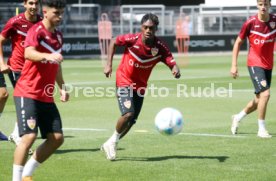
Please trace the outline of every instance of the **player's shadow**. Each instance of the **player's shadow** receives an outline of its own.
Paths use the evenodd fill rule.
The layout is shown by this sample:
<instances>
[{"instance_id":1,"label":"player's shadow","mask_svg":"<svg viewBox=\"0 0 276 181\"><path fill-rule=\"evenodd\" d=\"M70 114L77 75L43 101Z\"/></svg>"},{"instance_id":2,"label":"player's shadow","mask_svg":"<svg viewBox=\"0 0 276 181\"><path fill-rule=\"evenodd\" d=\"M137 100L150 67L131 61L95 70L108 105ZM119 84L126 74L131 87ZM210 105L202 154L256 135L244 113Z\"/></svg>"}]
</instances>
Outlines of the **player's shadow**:
<instances>
[{"instance_id":1,"label":"player's shadow","mask_svg":"<svg viewBox=\"0 0 276 181\"><path fill-rule=\"evenodd\" d=\"M100 148L85 149L80 148L78 149L67 149L57 150L56 149L55 154L64 154L74 152L96 152L101 151ZM124 150L124 148L119 148L116 150Z\"/></svg>"},{"instance_id":2,"label":"player's shadow","mask_svg":"<svg viewBox=\"0 0 276 181\"><path fill-rule=\"evenodd\" d=\"M188 156L178 155L174 155L172 156L168 156L150 157L122 157L117 159L117 161L148 161L152 162L157 161L161 161L173 159L215 159L219 161L220 162L224 162L230 157L226 156Z\"/></svg>"},{"instance_id":3,"label":"player's shadow","mask_svg":"<svg viewBox=\"0 0 276 181\"><path fill-rule=\"evenodd\" d=\"M97 148L93 149L69 149L57 150L56 149L55 154L64 154L74 152L95 152L100 151L100 148Z\"/></svg>"}]
</instances>

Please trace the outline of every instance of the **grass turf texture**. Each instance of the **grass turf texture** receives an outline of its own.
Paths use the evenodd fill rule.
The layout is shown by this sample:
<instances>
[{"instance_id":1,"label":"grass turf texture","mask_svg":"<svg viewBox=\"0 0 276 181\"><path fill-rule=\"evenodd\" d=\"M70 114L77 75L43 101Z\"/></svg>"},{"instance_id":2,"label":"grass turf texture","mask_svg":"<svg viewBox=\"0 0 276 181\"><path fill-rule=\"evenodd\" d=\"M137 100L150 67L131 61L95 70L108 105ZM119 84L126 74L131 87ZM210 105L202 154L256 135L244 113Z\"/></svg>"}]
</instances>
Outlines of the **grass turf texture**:
<instances>
[{"instance_id":1,"label":"grass turf texture","mask_svg":"<svg viewBox=\"0 0 276 181\"><path fill-rule=\"evenodd\" d=\"M180 80L174 79L167 67L159 63L150 77L149 85L153 84L157 87L167 87L170 95L166 97L155 97L151 95L147 95L139 118L136 124L130 132L119 144L118 159L113 162L106 160L104 154L99 150L100 146L113 132L119 113L116 97L98 96L92 91L99 87L115 87L115 71L119 61L114 62L112 78L107 80L102 72L101 61L68 60L63 63L63 72L66 83L76 87L72 93L70 103L61 103L57 96L56 101L62 117L64 128L80 128L88 130L77 131L70 129L64 129L65 142L55 154L38 168L34 174L34 180L43 181L136 181L147 180L152 181L169 180L173 181L192 180L242 180L275 180L276 167L275 140L276 134L275 111L276 107L275 84L272 84L271 97L269 104L267 116L267 128L274 137L270 139L263 139L257 138L257 116L255 112L244 119L240 127L238 136L231 136L230 129L231 123L230 119L231 115L240 111L254 95L251 82L245 64L246 60L245 56L241 56L239 60L240 77L234 81L229 75L231 56L195 56L189 58L189 66L181 68L182 76ZM181 134L170 137L161 136L154 128L154 118L157 112L163 107L173 107L181 111L184 117L184 128ZM14 145L8 142L0 142L0 180L7 181L11 180ZM0 129L7 134L12 132L15 119L15 110L12 97L12 90L9 86L10 96L0 122ZM233 88L232 97L200 97L191 95L192 88L196 89L209 87L213 84L216 90L219 86L229 90L229 82ZM187 86L186 96L177 96L177 84L183 84ZM34 144L33 148L40 144L43 140L39 139ZM92 131L88 129L102 129Z\"/></svg>"}]
</instances>

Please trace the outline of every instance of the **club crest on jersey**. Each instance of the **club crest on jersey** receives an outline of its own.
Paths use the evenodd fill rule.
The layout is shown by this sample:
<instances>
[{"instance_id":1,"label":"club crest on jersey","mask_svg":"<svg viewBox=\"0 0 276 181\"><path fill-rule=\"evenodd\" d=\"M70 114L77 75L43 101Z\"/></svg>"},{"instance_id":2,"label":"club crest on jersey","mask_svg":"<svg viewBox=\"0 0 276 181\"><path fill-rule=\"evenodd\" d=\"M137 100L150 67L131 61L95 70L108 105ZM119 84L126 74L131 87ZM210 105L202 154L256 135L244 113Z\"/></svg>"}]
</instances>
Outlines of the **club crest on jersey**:
<instances>
[{"instance_id":1,"label":"club crest on jersey","mask_svg":"<svg viewBox=\"0 0 276 181\"><path fill-rule=\"evenodd\" d=\"M124 104L124 105L128 110L131 106L131 101L130 100L126 100L123 104Z\"/></svg>"},{"instance_id":2,"label":"club crest on jersey","mask_svg":"<svg viewBox=\"0 0 276 181\"><path fill-rule=\"evenodd\" d=\"M159 50L158 48L151 48L151 53L154 57L155 56L158 54Z\"/></svg>"},{"instance_id":3,"label":"club crest on jersey","mask_svg":"<svg viewBox=\"0 0 276 181\"><path fill-rule=\"evenodd\" d=\"M266 88L267 84L266 80L262 80L260 83L264 88L265 86Z\"/></svg>"},{"instance_id":4,"label":"club crest on jersey","mask_svg":"<svg viewBox=\"0 0 276 181\"><path fill-rule=\"evenodd\" d=\"M58 33L57 37L60 44L62 44L62 39L60 35Z\"/></svg>"},{"instance_id":5,"label":"club crest on jersey","mask_svg":"<svg viewBox=\"0 0 276 181\"><path fill-rule=\"evenodd\" d=\"M27 124L29 128L33 130L35 128L36 124L36 120L31 117L31 118L27 120Z\"/></svg>"},{"instance_id":6,"label":"club crest on jersey","mask_svg":"<svg viewBox=\"0 0 276 181\"><path fill-rule=\"evenodd\" d=\"M276 25L276 23L274 22L270 22L269 24L272 29L274 29Z\"/></svg>"}]
</instances>

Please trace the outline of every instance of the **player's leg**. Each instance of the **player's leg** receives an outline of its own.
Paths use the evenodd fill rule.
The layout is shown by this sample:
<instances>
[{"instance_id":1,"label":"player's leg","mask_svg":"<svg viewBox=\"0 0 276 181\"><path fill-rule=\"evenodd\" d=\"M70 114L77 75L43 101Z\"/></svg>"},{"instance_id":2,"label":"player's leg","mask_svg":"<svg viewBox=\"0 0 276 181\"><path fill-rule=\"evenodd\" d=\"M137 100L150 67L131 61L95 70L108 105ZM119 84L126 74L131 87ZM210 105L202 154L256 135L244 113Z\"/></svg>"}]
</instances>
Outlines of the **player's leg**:
<instances>
[{"instance_id":1,"label":"player's leg","mask_svg":"<svg viewBox=\"0 0 276 181\"><path fill-rule=\"evenodd\" d=\"M116 128L112 136L103 144L101 148L106 154L107 159L111 160L115 160L116 156L116 148L120 137L123 132L129 128L129 124L130 122L134 117L134 110L133 95L133 91L131 88L127 87L119 87L117 90L117 94L118 104L121 112L121 116L118 120L116 126Z\"/></svg>"},{"instance_id":2,"label":"player's leg","mask_svg":"<svg viewBox=\"0 0 276 181\"><path fill-rule=\"evenodd\" d=\"M142 108L144 97L145 96L140 96L135 92L133 92L133 98L134 110L134 114L133 118L129 121L127 126L126 128L121 134L119 139L122 139L128 132L134 124L135 124L138 117Z\"/></svg>"},{"instance_id":3,"label":"player's leg","mask_svg":"<svg viewBox=\"0 0 276 181\"><path fill-rule=\"evenodd\" d=\"M64 141L64 139L62 131L62 125L60 115L58 110L55 104L53 103L44 103L36 101L37 105L39 109L38 114L38 125L40 129L41 135L43 139L46 139L34 152L33 156L29 159L24 168L23 172L22 177L32 177L33 173L38 166L46 160L61 146Z\"/></svg>"},{"instance_id":4,"label":"player's leg","mask_svg":"<svg viewBox=\"0 0 276 181\"><path fill-rule=\"evenodd\" d=\"M272 137L268 132L265 127L265 121L267 106L270 96L270 86L271 82L272 70L267 70L259 68L259 70L258 71L260 76L258 76L258 77L260 81L260 86L261 88L259 94L259 101L257 109L258 109L258 134L256 134L260 137L265 138L270 138Z\"/></svg>"},{"instance_id":5,"label":"player's leg","mask_svg":"<svg viewBox=\"0 0 276 181\"><path fill-rule=\"evenodd\" d=\"M17 145L18 145L21 140L21 137L19 135L18 125L17 121L15 121L15 125L13 131L10 135L9 138L9 140L13 142ZM10 81L13 87L14 88L16 84L16 83L19 78L21 74L21 72L18 72L10 71L8 74Z\"/></svg>"},{"instance_id":6,"label":"player's leg","mask_svg":"<svg viewBox=\"0 0 276 181\"><path fill-rule=\"evenodd\" d=\"M28 151L34 142L37 136L37 111L35 103L33 100L21 97L14 97L18 122L19 130L19 135L21 135L22 139L18 145L16 146L14 154L13 173L13 180L21 180L22 174L23 169L27 159L28 153Z\"/></svg>"},{"instance_id":7,"label":"player's leg","mask_svg":"<svg viewBox=\"0 0 276 181\"><path fill-rule=\"evenodd\" d=\"M6 84L5 79L3 73L0 73L0 117L3 111L7 100L9 95L7 90L6 88ZM7 140L7 136L5 135L0 131L0 140Z\"/></svg>"},{"instance_id":8,"label":"player's leg","mask_svg":"<svg viewBox=\"0 0 276 181\"><path fill-rule=\"evenodd\" d=\"M258 105L259 101L259 97L260 97L258 93L261 91L262 87L260 83L260 79L261 80L266 76L262 73L259 73L259 68L257 67L248 67L248 70L253 84L255 89L255 93L256 95L254 99L249 102L248 103L242 111L232 116L232 121L231 130L232 134L237 134L239 124L243 118L247 116L249 114L257 110ZM256 78L257 76L258 78L258 79Z\"/></svg>"}]
</instances>

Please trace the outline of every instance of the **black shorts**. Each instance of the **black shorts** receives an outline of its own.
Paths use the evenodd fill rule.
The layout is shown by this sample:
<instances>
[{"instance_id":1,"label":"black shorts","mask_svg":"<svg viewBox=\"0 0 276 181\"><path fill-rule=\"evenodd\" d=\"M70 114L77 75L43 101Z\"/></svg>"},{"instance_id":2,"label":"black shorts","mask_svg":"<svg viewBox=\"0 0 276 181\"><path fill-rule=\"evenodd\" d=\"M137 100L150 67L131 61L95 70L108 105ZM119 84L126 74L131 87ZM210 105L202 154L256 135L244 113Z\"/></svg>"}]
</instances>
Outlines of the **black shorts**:
<instances>
[{"instance_id":1,"label":"black shorts","mask_svg":"<svg viewBox=\"0 0 276 181\"><path fill-rule=\"evenodd\" d=\"M5 80L4 75L1 71L0 74L0 87L6 87L6 83Z\"/></svg>"},{"instance_id":2,"label":"black shorts","mask_svg":"<svg viewBox=\"0 0 276 181\"><path fill-rule=\"evenodd\" d=\"M270 88L272 75L272 70L268 70L260 67L248 67L249 73L252 81L255 88L255 94L258 94Z\"/></svg>"},{"instance_id":3,"label":"black shorts","mask_svg":"<svg viewBox=\"0 0 276 181\"><path fill-rule=\"evenodd\" d=\"M50 133L62 133L62 124L60 115L55 103L47 103L28 98L22 97L14 97L16 107L17 119L18 119L19 135L21 136L25 134L32 133L38 133L38 127L39 127L42 139L43 138L47 138L47 134Z\"/></svg>"},{"instance_id":4,"label":"black shorts","mask_svg":"<svg viewBox=\"0 0 276 181\"><path fill-rule=\"evenodd\" d=\"M140 96L134 91L129 87L118 87L117 90L117 97L119 106L121 113L122 116L130 112L134 113L134 117L132 121L131 119L132 124L135 124L138 117L140 113L143 103L144 97Z\"/></svg>"},{"instance_id":5,"label":"black shorts","mask_svg":"<svg viewBox=\"0 0 276 181\"><path fill-rule=\"evenodd\" d=\"M10 71L8 74L10 81L13 87L14 89L16 84L16 83L20 77L21 76L21 72Z\"/></svg>"}]
</instances>

